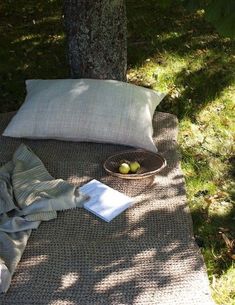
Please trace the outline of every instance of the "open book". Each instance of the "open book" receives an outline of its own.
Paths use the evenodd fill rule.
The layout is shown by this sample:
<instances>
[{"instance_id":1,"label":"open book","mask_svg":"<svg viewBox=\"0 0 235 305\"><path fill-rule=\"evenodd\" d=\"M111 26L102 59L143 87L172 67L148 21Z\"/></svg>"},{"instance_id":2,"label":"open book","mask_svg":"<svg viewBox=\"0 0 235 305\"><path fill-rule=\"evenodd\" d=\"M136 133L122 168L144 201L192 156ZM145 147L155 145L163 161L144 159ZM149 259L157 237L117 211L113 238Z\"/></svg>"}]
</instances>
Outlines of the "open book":
<instances>
[{"instance_id":1,"label":"open book","mask_svg":"<svg viewBox=\"0 0 235 305\"><path fill-rule=\"evenodd\" d=\"M104 220L104 221L109 222L118 215L133 204L133 199L118 191L113 189L110 187L94 179L81 187L80 190L85 194L90 196L90 199L84 204L84 208L93 213L97 216Z\"/></svg>"}]
</instances>

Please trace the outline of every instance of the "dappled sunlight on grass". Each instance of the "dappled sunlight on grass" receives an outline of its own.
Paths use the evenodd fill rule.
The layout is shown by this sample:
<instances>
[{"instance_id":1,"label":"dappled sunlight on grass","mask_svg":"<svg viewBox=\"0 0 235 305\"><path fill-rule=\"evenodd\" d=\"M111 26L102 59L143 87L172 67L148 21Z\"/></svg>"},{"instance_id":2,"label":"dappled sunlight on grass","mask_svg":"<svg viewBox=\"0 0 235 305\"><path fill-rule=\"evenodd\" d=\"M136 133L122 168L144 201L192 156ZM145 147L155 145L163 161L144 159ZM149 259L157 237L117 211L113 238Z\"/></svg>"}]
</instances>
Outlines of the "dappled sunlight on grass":
<instances>
[{"instance_id":1,"label":"dappled sunlight on grass","mask_svg":"<svg viewBox=\"0 0 235 305\"><path fill-rule=\"evenodd\" d=\"M65 39L65 37L64 33L59 34L61 35L51 35L45 36L42 34L36 34L24 35L11 42L11 44L21 43L23 42L30 41L30 43L34 45L38 45L42 43L42 39L43 41L43 43L51 43L52 41L57 42L55 41L60 41ZM46 39L44 38L49 37Z\"/></svg>"},{"instance_id":2,"label":"dappled sunlight on grass","mask_svg":"<svg viewBox=\"0 0 235 305\"><path fill-rule=\"evenodd\" d=\"M229 39L221 37L207 24L203 21L202 14L198 13L190 15L179 9L163 14L162 10L149 1L149 7L144 9L144 17L140 20L136 17L130 17L129 26L130 30L129 55L130 61L129 80L134 83L167 92L167 96L157 108L162 111L168 111L177 115L180 120L180 126L179 141L182 158L182 167L186 179L188 200L193 218L195 234L203 253L211 282L214 276L223 288L221 294L215 289L213 298L220 304L233 304L234 290L226 287L227 282L231 281L231 274L226 281L222 275L223 271L229 274L234 271L232 261L228 256L226 247L218 232L222 226L235 238L234 224L235 214L233 175L234 171L232 161L235 154L234 139L235 131L234 127L235 93L235 59L234 55L235 43ZM138 27L138 21L142 31L138 37L134 29ZM146 24L142 27L143 19Z\"/></svg>"},{"instance_id":3,"label":"dappled sunlight on grass","mask_svg":"<svg viewBox=\"0 0 235 305\"><path fill-rule=\"evenodd\" d=\"M228 56L218 57L218 54L211 50L198 54L194 54L186 57L182 57L176 53L161 53L152 58L147 60L140 68L134 69L130 69L129 74L129 80L134 83L143 84L149 83L150 87L155 89L164 91L168 93L168 99L166 104L161 106L161 109L175 112L180 119L188 116L194 119L196 114L202 110L206 105L221 97L233 86L235 75L233 68L235 65L235 61ZM136 76L140 75L139 80Z\"/></svg>"},{"instance_id":4,"label":"dappled sunlight on grass","mask_svg":"<svg viewBox=\"0 0 235 305\"><path fill-rule=\"evenodd\" d=\"M234 204L234 185L235 127L234 123L235 97L235 42L219 36L209 24L204 21L202 11L191 14L179 7L160 8L155 0L127 0L128 26L128 82L168 93L157 109L176 114L180 121L179 144L182 157L182 168L184 172L187 186L187 194L194 224L194 232L200 243L206 263L214 297L218 304L233 305L234 291L234 266L232 260L227 256L226 247L219 234L220 227L224 228L235 238L234 221L235 217ZM0 112L4 112L17 110L25 99L25 79L36 78L69 78L66 54L65 36L63 26L62 1L54 0L46 1L20 0L14 6L10 0L0 4L0 28L1 42L0 51L1 61L0 66L1 94ZM122 265L124 257L107 264L94 267L95 272L112 269ZM147 228L140 225L127 234L134 240L144 237ZM75 283L80 276L68 272L61 277L61 282L57 285L62 292L67 277L72 277ZM93 174L83 173L86 180ZM71 175L71 182L77 177ZM108 282L108 277L102 280ZM102 281L97 285L101 287Z\"/></svg>"},{"instance_id":5,"label":"dappled sunlight on grass","mask_svg":"<svg viewBox=\"0 0 235 305\"><path fill-rule=\"evenodd\" d=\"M233 305L234 304L235 290L235 284L234 286L235 280L235 265L234 268L229 270L228 271L223 273L221 277L219 279L214 276L213 276L211 280L212 282L211 288L212 286L212 294L216 302L219 304Z\"/></svg>"},{"instance_id":6,"label":"dappled sunlight on grass","mask_svg":"<svg viewBox=\"0 0 235 305\"><path fill-rule=\"evenodd\" d=\"M220 37L203 19L203 14L200 12L193 14L188 14L182 9L173 7L167 11L157 6L157 4L149 0L136 5L129 1L130 11L133 15L129 15L129 60L130 74L129 81L156 89L166 91L168 95L164 103L160 104L160 109L164 111L174 112L181 120L188 116L194 120L196 114L208 104L212 102L218 97L234 83L235 73L234 42L227 38ZM138 27L141 28L141 33L134 30ZM143 11L142 16L139 11Z\"/></svg>"},{"instance_id":7,"label":"dappled sunlight on grass","mask_svg":"<svg viewBox=\"0 0 235 305\"><path fill-rule=\"evenodd\" d=\"M42 35L40 34L34 34L29 35L24 35L20 37L15 40L12 41L11 44L19 43L29 40L38 39L42 37Z\"/></svg>"},{"instance_id":8,"label":"dappled sunlight on grass","mask_svg":"<svg viewBox=\"0 0 235 305\"><path fill-rule=\"evenodd\" d=\"M26 1L20 0L13 6L10 2L6 1L0 4L1 8L0 15L0 29L1 41L0 54L1 58L0 69L1 91L1 112L17 110L24 100L25 94L25 79L42 78L42 79L55 78L67 78L69 73L66 61L65 42L62 19L62 2L58 1L38 1L36 4L35 1Z\"/></svg>"},{"instance_id":9,"label":"dappled sunlight on grass","mask_svg":"<svg viewBox=\"0 0 235 305\"><path fill-rule=\"evenodd\" d=\"M227 256L224 243L219 237L218 233L220 226L227 228L234 237L234 218L235 214L233 196L234 185L232 175L230 159L234 154L234 100L235 96L234 77L234 58L231 54L232 49L228 52L220 44L216 45L216 34L211 39L209 35L202 36L204 41L209 40L209 45L214 44L213 48L207 48L190 51L187 55L181 56L177 53L161 53L161 60L151 66L152 71L157 70L158 74L157 82L152 86L156 89L168 90L168 97L159 109L176 113L181 120L180 125L179 141L182 155L182 167L184 171L186 180L188 197L194 223L194 230L199 239L203 241L202 249L208 269L209 275L215 275L219 278L222 270L232 270L231 259ZM224 196L218 196L222 191ZM224 40L226 45L229 41Z\"/></svg>"}]
</instances>

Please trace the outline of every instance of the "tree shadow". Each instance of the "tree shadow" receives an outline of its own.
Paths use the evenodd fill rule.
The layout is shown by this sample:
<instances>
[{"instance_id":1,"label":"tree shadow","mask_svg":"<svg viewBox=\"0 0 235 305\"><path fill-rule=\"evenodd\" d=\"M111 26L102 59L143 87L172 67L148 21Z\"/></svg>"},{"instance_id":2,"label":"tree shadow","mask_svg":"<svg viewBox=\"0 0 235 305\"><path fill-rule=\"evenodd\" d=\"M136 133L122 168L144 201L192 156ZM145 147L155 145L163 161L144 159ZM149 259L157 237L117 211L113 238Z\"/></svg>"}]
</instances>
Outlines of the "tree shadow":
<instances>
[{"instance_id":1,"label":"tree shadow","mask_svg":"<svg viewBox=\"0 0 235 305\"><path fill-rule=\"evenodd\" d=\"M234 46L234 42L219 36L210 24L204 20L203 15L197 14L191 14L179 5L163 7L153 0L140 1L136 2L132 0L127 0L128 32L128 44L129 50L128 54L130 67L141 66L148 57L156 58L161 53L173 53L183 57L191 55L196 51L202 51L206 49L216 52L224 52L228 54L234 52L229 47ZM159 64L165 64L161 60L161 56L159 56Z\"/></svg>"},{"instance_id":2,"label":"tree shadow","mask_svg":"<svg viewBox=\"0 0 235 305\"><path fill-rule=\"evenodd\" d=\"M96 230L103 231L101 227L97 226L98 220L91 221L91 217L87 217L88 223L93 230L90 240L81 241L77 233L81 230L80 223L66 228L67 232L73 230L74 234L63 234L63 232L52 237L55 230L51 231L51 227L56 227L60 219L55 220L58 222L45 227L43 223L37 233L32 235L19 267L13 279L12 286L6 295L2 299L4 305L11 304L14 299L19 304L54 304L67 301L71 304L134 304L141 299L148 304L154 300L161 301L161 294L168 293L168 299L170 295L169 290L178 284L180 288L185 279L179 280L180 276L184 277L186 272L196 275L202 269L202 261L194 256L193 252L187 241L173 237L166 241L171 236L171 231L167 232L164 243L158 236L148 240L149 231L153 233L148 224L149 216L140 223L145 226L140 228L143 233L141 237L132 238L127 233L112 239L97 238ZM64 213L64 224L71 223L71 217ZM172 265L172 260L176 262L174 267L166 270L162 266ZM108 229L106 225L106 234L110 232L110 223ZM181 271L177 270L177 266L180 261ZM61 243L63 243L63 256L61 252ZM187 289L193 293L189 283ZM25 298L26 289L29 297ZM126 229L119 226L122 232ZM162 212L157 212L159 218ZM50 231L51 233L45 235L46 231ZM168 215L163 214L166 220ZM171 219L176 219L172 214ZM114 225L118 227L118 221ZM189 268L184 266L191 264ZM128 220L124 219L127 225ZM135 228L136 233L138 228Z\"/></svg>"},{"instance_id":3,"label":"tree shadow","mask_svg":"<svg viewBox=\"0 0 235 305\"><path fill-rule=\"evenodd\" d=\"M152 211L145 212L140 219L130 221L130 215L134 210L122 214L111 223L107 224L82 210L67 211L59 214L55 221L42 223L39 229L32 234L21 262L13 279L11 288L2 299L4 305L12 304L13 300L19 304L53 304L64 302L71 304L134 304L140 301L150 305L154 300L165 301L172 298L172 288L183 289L182 284L189 294L193 295L194 285L200 278L199 274L204 266L201 257L195 255L197 249L193 243L191 232L188 228L189 214L181 207L170 210L162 206L170 204L168 196L163 195L159 202L160 206L152 206ZM135 208L140 210L138 214L148 205L149 201L139 201ZM189 273L193 274L193 280L186 284L185 279ZM204 282L200 289L205 289ZM176 192L179 187L175 184ZM26 289L28 298L25 296ZM194 300L198 298L194 296Z\"/></svg>"},{"instance_id":4,"label":"tree shadow","mask_svg":"<svg viewBox=\"0 0 235 305\"><path fill-rule=\"evenodd\" d=\"M162 8L153 0L138 1L128 0L127 5L128 27L128 58L129 68L143 65L147 58L153 58L156 66L165 67L167 54L174 54L182 59L198 57L200 52L207 51L207 55L203 57L203 67L199 70L188 73L187 69L180 71L175 77L176 86L185 88L180 98L165 97L165 102L160 105L160 110L173 112L181 117L189 115L193 117L200 107L210 102L211 98L220 94L231 82L234 78L233 74L234 66L233 49L234 43L219 37L199 14L190 14L179 7ZM0 51L2 60L0 65L1 93L1 112L17 110L24 100L25 94L25 79L36 78L69 78L69 71L66 59L66 49L62 16L63 10L63 4L61 0L35 2L31 0L26 2L21 0L13 7L10 0L2 4L1 16L1 37L2 47ZM210 88L206 85L209 81ZM216 81L216 86L212 85Z\"/></svg>"},{"instance_id":5,"label":"tree shadow","mask_svg":"<svg viewBox=\"0 0 235 305\"><path fill-rule=\"evenodd\" d=\"M184 61L186 66L179 71L173 72L169 72L173 75L174 81L174 88L181 92L176 96L168 95L165 99L157 108L161 111L168 111L175 114L181 119L185 117L190 117L193 121L197 113L204 107L222 94L224 89L228 88L234 81L234 73L235 63L233 54L235 46L234 42L219 36L215 31L203 18L201 14L191 14L179 6L163 7L159 6L155 1L151 0L135 2L136 1L127 0L128 24L128 60L130 69L142 66L146 64L146 59L151 59L152 65L155 65L156 69L167 67L167 61L169 56L174 56L176 62L180 62ZM200 59L200 65L196 62Z\"/></svg>"},{"instance_id":6,"label":"tree shadow","mask_svg":"<svg viewBox=\"0 0 235 305\"><path fill-rule=\"evenodd\" d=\"M229 236L235 236L235 232L233 223L231 223L231 219L233 219L235 215L235 208L231 209L229 213L225 215L218 215L208 216L208 211L199 208L192 211L191 212L195 230L194 231L195 236L196 240L202 251L203 255L208 259L213 259L213 267L208 265L208 272L209 276L214 275L219 278L222 275L228 270L233 267L233 261L229 255L229 249L222 238L221 231L225 227Z\"/></svg>"},{"instance_id":7,"label":"tree shadow","mask_svg":"<svg viewBox=\"0 0 235 305\"><path fill-rule=\"evenodd\" d=\"M14 140L1 137L0 153L2 162L10 160L15 149L22 141L32 149L42 160L52 175L66 179L72 183L80 185L95 178L133 197L135 201L135 205L121 214L110 223L106 223L83 209L70 210L58 213L58 218L50 222L43 222L37 231L33 231L21 261L13 278L12 284L6 295L0 297L2 304L67 304L152 304L157 302L161 304L170 304L173 299L178 298L180 302L187 297L188 302L207 303L208 298L207 281L202 256L198 254L198 248L194 241L191 216L186 203L183 175L179 170L176 149L177 118L169 114L157 114L154 123L154 135L159 151L167 158L168 166L154 178L152 182L145 180L127 183L106 175L102 167L102 162L111 154L123 149L123 146L103 144L61 142L59 141ZM11 116L5 115L5 121L0 125L3 130Z\"/></svg>"},{"instance_id":8,"label":"tree shadow","mask_svg":"<svg viewBox=\"0 0 235 305\"><path fill-rule=\"evenodd\" d=\"M17 110L24 100L25 94L25 86L24 81L27 79L36 79L41 78L45 79L56 78L69 78L68 66L66 60L66 51L64 39L62 13L63 9L63 5L62 1L52 1L19 1L14 6L11 1L6 1L1 4L0 21L1 48L0 49L1 58L0 69L0 77L1 83L0 87L1 93L0 101L1 105L0 112L7 112Z\"/></svg>"},{"instance_id":9,"label":"tree shadow","mask_svg":"<svg viewBox=\"0 0 235 305\"><path fill-rule=\"evenodd\" d=\"M175 85L179 87L185 88L178 98L174 99L168 98L169 103L164 107L165 111L170 111L173 105L174 112L180 120L188 116L192 121L196 121L196 116L205 106L213 101L218 98L223 94L223 90L228 87L233 83L234 79L233 74L228 73L228 68L219 66L218 64L217 68L215 63L210 63L212 67L214 64L215 69L208 68L208 63L204 62L204 67L197 70L189 73L188 69L184 69L176 74ZM163 109L160 107L161 111Z\"/></svg>"}]
</instances>

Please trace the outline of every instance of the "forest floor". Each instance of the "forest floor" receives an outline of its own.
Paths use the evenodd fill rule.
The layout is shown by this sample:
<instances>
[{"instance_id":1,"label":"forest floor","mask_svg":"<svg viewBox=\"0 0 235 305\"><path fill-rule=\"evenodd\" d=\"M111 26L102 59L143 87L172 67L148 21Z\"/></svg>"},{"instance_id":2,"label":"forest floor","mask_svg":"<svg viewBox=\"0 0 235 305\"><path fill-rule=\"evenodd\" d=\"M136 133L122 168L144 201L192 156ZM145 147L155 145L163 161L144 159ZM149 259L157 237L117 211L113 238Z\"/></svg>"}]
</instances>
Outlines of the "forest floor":
<instances>
[{"instance_id":1,"label":"forest floor","mask_svg":"<svg viewBox=\"0 0 235 305\"><path fill-rule=\"evenodd\" d=\"M187 195L193 219L195 236L205 259L213 297L217 304L235 305L235 255L234 251L235 228L234 181L235 171L235 151L234 147L235 127L234 117L235 107L235 43L228 38L221 37L203 18L203 10L192 14L179 7L169 8L159 8L154 0L127 0L128 24L128 82L167 92L167 96L157 109L178 115L180 128L178 140L182 158L181 165L185 175L187 188ZM69 72L66 60L66 44L63 26L62 1L56 0L45 1L19 0L15 2L5 0L0 3L0 112L16 111L25 99L25 79L41 78L45 79L56 78L69 78Z\"/></svg>"}]
</instances>

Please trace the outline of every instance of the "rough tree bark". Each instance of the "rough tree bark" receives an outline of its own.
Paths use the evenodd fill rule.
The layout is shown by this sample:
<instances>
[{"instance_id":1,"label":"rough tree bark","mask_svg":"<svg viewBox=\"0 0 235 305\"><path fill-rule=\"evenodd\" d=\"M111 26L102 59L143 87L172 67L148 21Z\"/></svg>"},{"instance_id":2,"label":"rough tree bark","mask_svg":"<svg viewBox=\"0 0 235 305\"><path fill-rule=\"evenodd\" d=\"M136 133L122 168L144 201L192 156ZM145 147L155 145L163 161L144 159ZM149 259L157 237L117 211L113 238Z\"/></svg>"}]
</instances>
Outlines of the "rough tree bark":
<instances>
[{"instance_id":1,"label":"rough tree bark","mask_svg":"<svg viewBox=\"0 0 235 305\"><path fill-rule=\"evenodd\" d=\"M72 78L79 78L115 79L125 81L126 79L127 54L126 35L126 15L125 0L64 0L65 28L67 34L68 50L68 59Z\"/></svg>"}]
</instances>

